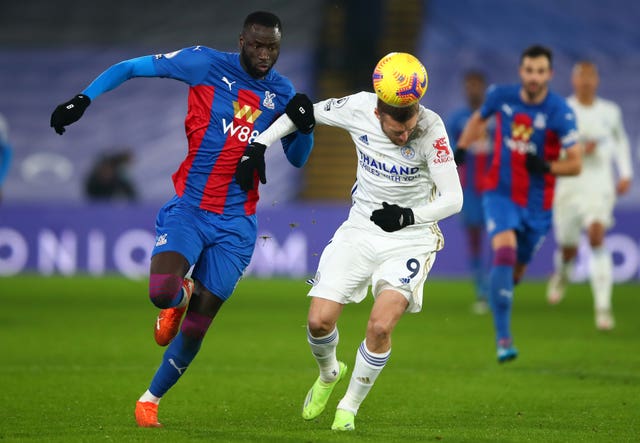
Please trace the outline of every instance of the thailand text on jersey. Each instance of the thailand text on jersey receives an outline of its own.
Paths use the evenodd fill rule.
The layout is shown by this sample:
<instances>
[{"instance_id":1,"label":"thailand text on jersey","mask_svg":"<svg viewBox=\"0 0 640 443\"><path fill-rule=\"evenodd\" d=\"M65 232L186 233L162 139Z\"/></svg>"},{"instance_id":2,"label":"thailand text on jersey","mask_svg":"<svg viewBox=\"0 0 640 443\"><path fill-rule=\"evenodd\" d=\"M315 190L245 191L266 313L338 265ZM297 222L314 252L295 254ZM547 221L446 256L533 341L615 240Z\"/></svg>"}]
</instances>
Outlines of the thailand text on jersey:
<instances>
[{"instance_id":1,"label":"thailand text on jersey","mask_svg":"<svg viewBox=\"0 0 640 443\"><path fill-rule=\"evenodd\" d=\"M472 190L478 197L484 189L486 173L491 160L490 151L490 140L487 138L479 141L475 142L467 148L468 154L463 165L458 166L461 184L467 191ZM464 107L454 112L447 121L446 125L448 134L455 151L455 144L461 135L465 125L473 112L470 107Z\"/></svg>"},{"instance_id":2,"label":"thailand text on jersey","mask_svg":"<svg viewBox=\"0 0 640 443\"><path fill-rule=\"evenodd\" d=\"M177 79L189 84L188 112L185 122L185 129L188 140L188 155L172 177L177 195L208 211L233 215L249 215L254 213L258 197L257 187L245 194L233 180L236 166L246 147L259 133L267 128L284 110L294 91L290 81L272 69L265 78L260 80L253 78L242 69L238 53L223 53L200 45L167 54L155 56L154 63L159 76Z\"/></svg>"},{"instance_id":3,"label":"thailand text on jersey","mask_svg":"<svg viewBox=\"0 0 640 443\"><path fill-rule=\"evenodd\" d=\"M522 207L528 207L535 210L550 210L552 206L554 189L556 179L552 174L537 175L529 174L525 165L526 153L533 153L549 161L556 160L562 151L578 142L575 115L564 98L550 91L542 103L533 105L524 103L520 97L520 85L491 87L488 91L486 99L481 109L483 119L495 114L496 125L492 163L486 181L486 190L500 193L511 198L514 203Z\"/></svg>"}]
</instances>

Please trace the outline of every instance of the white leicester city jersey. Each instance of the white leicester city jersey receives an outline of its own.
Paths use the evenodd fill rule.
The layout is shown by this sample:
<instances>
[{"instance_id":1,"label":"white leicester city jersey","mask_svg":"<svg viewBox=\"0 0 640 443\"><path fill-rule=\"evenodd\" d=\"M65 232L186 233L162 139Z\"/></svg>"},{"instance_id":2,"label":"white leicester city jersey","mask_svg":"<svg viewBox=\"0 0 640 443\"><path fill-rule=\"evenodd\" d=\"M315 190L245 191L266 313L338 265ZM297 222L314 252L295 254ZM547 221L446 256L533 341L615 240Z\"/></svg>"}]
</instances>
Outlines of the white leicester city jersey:
<instances>
[{"instance_id":1,"label":"white leicester city jersey","mask_svg":"<svg viewBox=\"0 0 640 443\"><path fill-rule=\"evenodd\" d=\"M444 169L457 177L457 173L444 124L436 113L420 105L419 116L416 129L405 146L398 146L392 143L382 130L380 122L374 113L377 103L377 97L374 93L362 92L338 99L330 99L314 104L315 118L319 124L339 127L348 131L354 143L358 162L356 182L352 190L353 207L349 219L368 220L362 225L373 230L380 231L369 219L372 212L382 207L382 202L415 209L426 206L437 198L438 191L432 178L432 173ZM409 226L392 234L412 236L427 229L437 229L436 220L430 222Z\"/></svg>"},{"instance_id":2,"label":"white leicester city jersey","mask_svg":"<svg viewBox=\"0 0 640 443\"><path fill-rule=\"evenodd\" d=\"M580 141L584 143L592 141L596 144L595 151L591 154L583 153L581 173L577 176L557 177L556 200L560 202L573 196L583 199L585 190L591 193L607 196L613 198L615 191L615 177L612 164L616 163L618 174L621 178L632 178L632 172L630 152L628 138L623 125L620 108L613 102L598 97L589 107L579 103L574 95L567 99L569 104L575 110Z\"/></svg>"}]
</instances>

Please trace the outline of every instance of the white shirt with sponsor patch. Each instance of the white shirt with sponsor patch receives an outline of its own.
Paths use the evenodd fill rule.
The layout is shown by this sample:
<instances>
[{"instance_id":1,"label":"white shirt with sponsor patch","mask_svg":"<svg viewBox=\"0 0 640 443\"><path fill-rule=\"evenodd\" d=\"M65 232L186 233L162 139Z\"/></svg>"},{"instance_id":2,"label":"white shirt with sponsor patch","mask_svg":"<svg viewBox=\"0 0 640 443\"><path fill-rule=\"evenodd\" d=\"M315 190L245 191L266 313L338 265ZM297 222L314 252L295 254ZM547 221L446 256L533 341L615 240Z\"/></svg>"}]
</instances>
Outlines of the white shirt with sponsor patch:
<instances>
[{"instance_id":1,"label":"white shirt with sponsor patch","mask_svg":"<svg viewBox=\"0 0 640 443\"><path fill-rule=\"evenodd\" d=\"M374 113L377 103L377 95L367 92L362 92L342 98L324 100L314 105L314 112L317 124L327 125L342 128L348 131L355 145L358 162L356 180L352 190L353 205L348 219L378 234L386 234L369 219L374 210L381 209L383 202L414 210L415 224L389 234L395 236L419 236L433 228L437 221L459 212L462 205L462 191L446 130L441 118L434 112L421 105L416 129L405 146L398 146L392 143L382 130L380 121ZM293 131L295 127L285 115L254 140L267 146L277 139Z\"/></svg>"},{"instance_id":2,"label":"white shirt with sponsor patch","mask_svg":"<svg viewBox=\"0 0 640 443\"><path fill-rule=\"evenodd\" d=\"M559 204L572 199L583 200L585 195L597 196L597 198L615 198L615 178L613 167L615 162L620 178L632 178L631 154L627 135L623 125L620 109L614 102L597 97L594 102L588 106L580 104L574 95L568 98L569 105L575 110L580 141L584 143L591 141L597 143L593 154L582 154L582 170L578 176L557 177L555 202Z\"/></svg>"}]
</instances>

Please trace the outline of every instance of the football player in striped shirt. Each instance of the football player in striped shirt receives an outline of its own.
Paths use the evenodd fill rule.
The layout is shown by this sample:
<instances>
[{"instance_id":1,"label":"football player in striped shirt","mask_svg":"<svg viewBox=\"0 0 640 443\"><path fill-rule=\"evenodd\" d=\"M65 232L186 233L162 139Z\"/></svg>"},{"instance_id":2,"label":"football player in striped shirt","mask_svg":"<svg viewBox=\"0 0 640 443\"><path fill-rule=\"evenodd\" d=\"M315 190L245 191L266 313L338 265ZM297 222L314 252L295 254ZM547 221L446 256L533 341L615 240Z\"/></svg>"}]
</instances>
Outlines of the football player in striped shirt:
<instances>
[{"instance_id":1,"label":"football player in striped shirt","mask_svg":"<svg viewBox=\"0 0 640 443\"><path fill-rule=\"evenodd\" d=\"M258 11L247 16L239 38L240 53L226 53L198 45L166 54L148 55L115 64L100 75L80 94L55 109L51 117L51 126L61 135L66 126L78 120L88 106L102 94L135 77L163 77L182 81L189 85L188 106L185 127L188 144L186 157L173 176L175 196L162 207L156 219L156 243L151 257L149 295L154 305L161 309L156 321L155 338L159 345L168 347L148 389L136 403L135 418L140 427L160 427L157 416L160 399L182 376L197 353L208 328L222 305L230 296L251 259L257 236L256 205L258 198L258 181L265 183L264 151L247 145L284 112L294 121L298 130L282 139L285 154L291 164L299 168L306 162L312 146L313 115L311 102L305 95L296 93L290 81L273 69L280 52L282 25L278 17L268 12ZM252 174L236 174L239 165L251 167ZM193 265L192 280L184 278Z\"/></svg>"},{"instance_id":2,"label":"football player in striped shirt","mask_svg":"<svg viewBox=\"0 0 640 443\"><path fill-rule=\"evenodd\" d=\"M481 133L485 122L491 116L495 117L496 130L492 162L486 178L483 199L486 226L494 255L489 278L489 295L496 334L497 358L500 363L515 359L518 354L513 342L510 323L515 284L521 280L530 261L551 227L553 198L556 176L579 174L581 166L581 150L578 140L575 115L565 99L549 90L549 83L552 77L552 52L548 48L536 45L528 48L522 53L519 66L520 84L490 87L482 107L473 113L457 143L458 152L464 152Z\"/></svg>"}]
</instances>

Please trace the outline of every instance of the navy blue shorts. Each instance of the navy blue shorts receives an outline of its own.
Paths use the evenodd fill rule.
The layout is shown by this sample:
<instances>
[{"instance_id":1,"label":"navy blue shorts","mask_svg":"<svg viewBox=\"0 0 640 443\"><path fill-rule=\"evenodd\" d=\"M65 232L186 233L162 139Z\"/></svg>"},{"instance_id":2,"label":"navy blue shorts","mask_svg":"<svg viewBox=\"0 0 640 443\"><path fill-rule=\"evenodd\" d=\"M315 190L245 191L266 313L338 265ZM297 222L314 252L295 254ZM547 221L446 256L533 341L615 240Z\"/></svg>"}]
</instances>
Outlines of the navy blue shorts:
<instances>
[{"instance_id":1,"label":"navy blue shorts","mask_svg":"<svg viewBox=\"0 0 640 443\"><path fill-rule=\"evenodd\" d=\"M515 230L517 242L517 262L524 264L528 264L543 242L551 226L551 211L534 210L516 205L510 198L491 192L486 192L483 196L483 202L486 228L490 238L499 233L509 230Z\"/></svg>"},{"instance_id":2,"label":"navy blue shorts","mask_svg":"<svg viewBox=\"0 0 640 443\"><path fill-rule=\"evenodd\" d=\"M257 220L255 215L247 216L232 216L210 212L185 202L176 196L161 208L156 219L156 241L152 255L167 251L177 252L184 256L190 265L195 265L192 275L211 292L223 300L230 298L238 281L249 264L255 247L257 232Z\"/></svg>"}]
</instances>

